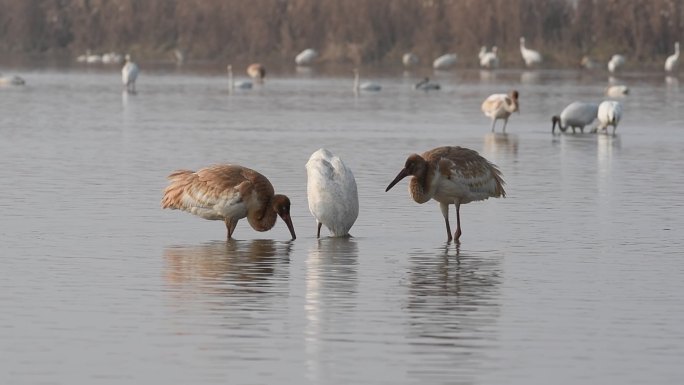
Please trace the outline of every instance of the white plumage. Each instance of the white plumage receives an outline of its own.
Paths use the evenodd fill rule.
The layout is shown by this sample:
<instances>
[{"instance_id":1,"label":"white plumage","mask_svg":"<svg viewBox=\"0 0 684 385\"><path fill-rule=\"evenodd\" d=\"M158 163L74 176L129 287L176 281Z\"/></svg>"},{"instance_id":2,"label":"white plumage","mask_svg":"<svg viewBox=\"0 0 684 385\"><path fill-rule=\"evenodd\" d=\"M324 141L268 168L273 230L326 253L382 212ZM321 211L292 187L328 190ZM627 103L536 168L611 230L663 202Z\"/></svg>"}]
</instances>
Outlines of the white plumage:
<instances>
[{"instance_id":1,"label":"white plumage","mask_svg":"<svg viewBox=\"0 0 684 385\"><path fill-rule=\"evenodd\" d=\"M589 125L596 119L598 110L598 105L594 103L588 103L576 101L565 107L559 116L552 116L552 134L555 133L555 128L557 124L561 132L565 132L568 128L572 128L574 134L577 127L583 132L585 126Z\"/></svg>"},{"instance_id":2,"label":"white plumage","mask_svg":"<svg viewBox=\"0 0 684 385\"><path fill-rule=\"evenodd\" d=\"M625 85L611 85L607 87L606 86L604 93L606 96L613 97L622 97L629 94L629 88Z\"/></svg>"},{"instance_id":3,"label":"white plumage","mask_svg":"<svg viewBox=\"0 0 684 385\"><path fill-rule=\"evenodd\" d=\"M402 58L402 62L405 67L407 68L412 67L418 64L419 62L419 58L416 54L409 52L410 53L405 53Z\"/></svg>"},{"instance_id":4,"label":"white plumage","mask_svg":"<svg viewBox=\"0 0 684 385\"><path fill-rule=\"evenodd\" d=\"M0 85L11 85L16 86L25 85L25 80L21 77L16 75L10 76L5 77L0 75Z\"/></svg>"},{"instance_id":5,"label":"white plumage","mask_svg":"<svg viewBox=\"0 0 684 385\"><path fill-rule=\"evenodd\" d=\"M622 107L620 103L616 101L603 101L598 107L598 116L599 124L597 127L597 131L602 130L607 133L607 127L612 125L613 129L612 134L613 136L621 119L622 113Z\"/></svg>"},{"instance_id":6,"label":"white plumage","mask_svg":"<svg viewBox=\"0 0 684 385\"><path fill-rule=\"evenodd\" d=\"M325 225L335 237L347 236L358 216L359 206L357 187L353 173L343 162L340 158L336 156L326 149L322 148L313 153L306 164L307 176L307 193L309 210L316 219L318 224L317 237L320 237L321 226Z\"/></svg>"},{"instance_id":7,"label":"white plumage","mask_svg":"<svg viewBox=\"0 0 684 385\"><path fill-rule=\"evenodd\" d=\"M527 67L531 67L539 64L543 61L540 53L534 50L527 48L525 44L525 38L521 36L520 41L520 49L522 57Z\"/></svg>"},{"instance_id":8,"label":"white plumage","mask_svg":"<svg viewBox=\"0 0 684 385\"><path fill-rule=\"evenodd\" d=\"M498 49L495 45L490 52L486 52L486 47L482 47L479 55L480 62L480 66L484 68L493 69L497 68L499 66ZM482 50L484 48L484 53Z\"/></svg>"},{"instance_id":9,"label":"white plumage","mask_svg":"<svg viewBox=\"0 0 684 385\"><path fill-rule=\"evenodd\" d=\"M676 70L678 66L680 53L680 47L679 42L676 42L674 46L675 48L675 52L666 59L664 67L665 71L671 72Z\"/></svg>"},{"instance_id":10,"label":"white plumage","mask_svg":"<svg viewBox=\"0 0 684 385\"><path fill-rule=\"evenodd\" d=\"M314 60L318 57L318 53L316 50L309 48L310 49L306 49L298 54L295 58L295 63L300 66L305 66L313 64Z\"/></svg>"},{"instance_id":11,"label":"white plumage","mask_svg":"<svg viewBox=\"0 0 684 385\"><path fill-rule=\"evenodd\" d=\"M457 60L457 54L453 53L448 53L450 54L445 54L441 56L434 60L433 64L433 68L442 70L451 68L456 64Z\"/></svg>"},{"instance_id":12,"label":"white plumage","mask_svg":"<svg viewBox=\"0 0 684 385\"><path fill-rule=\"evenodd\" d=\"M609 72L614 73L625 65L626 59L623 55L616 54L611 57L611 58L607 65Z\"/></svg>"},{"instance_id":13,"label":"white plumage","mask_svg":"<svg viewBox=\"0 0 684 385\"><path fill-rule=\"evenodd\" d=\"M488 117L492 119L492 133L495 129L495 124L497 120L504 119L503 132L505 132L508 119L513 112L519 111L519 100L518 102L519 95L518 91L514 90L507 94L492 94L484 100L481 106L482 112Z\"/></svg>"},{"instance_id":14,"label":"white plumage","mask_svg":"<svg viewBox=\"0 0 684 385\"><path fill-rule=\"evenodd\" d=\"M138 76L139 70L137 64L132 61L130 55L127 54L125 57L125 64L122 69L122 82L126 90L126 91L134 93L136 92L135 85L136 80Z\"/></svg>"},{"instance_id":15,"label":"white plumage","mask_svg":"<svg viewBox=\"0 0 684 385\"><path fill-rule=\"evenodd\" d=\"M353 71L355 75L353 87L353 92L364 91L380 91L382 87L379 84L371 82L366 82L360 83L360 79L359 70L355 68Z\"/></svg>"}]
</instances>

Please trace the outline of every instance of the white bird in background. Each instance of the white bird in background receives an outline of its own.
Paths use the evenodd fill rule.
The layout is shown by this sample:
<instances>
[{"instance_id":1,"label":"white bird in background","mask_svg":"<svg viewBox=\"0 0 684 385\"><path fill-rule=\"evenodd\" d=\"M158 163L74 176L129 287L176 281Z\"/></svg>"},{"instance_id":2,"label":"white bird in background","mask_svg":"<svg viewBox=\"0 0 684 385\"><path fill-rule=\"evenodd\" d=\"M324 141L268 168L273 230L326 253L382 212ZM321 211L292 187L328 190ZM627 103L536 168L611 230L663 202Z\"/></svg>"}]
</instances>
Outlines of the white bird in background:
<instances>
[{"instance_id":1,"label":"white bird in background","mask_svg":"<svg viewBox=\"0 0 684 385\"><path fill-rule=\"evenodd\" d=\"M498 68L499 64L498 52L498 48L494 45L491 52L485 52L480 55L480 66L484 68L493 69ZM486 51L486 47L484 47Z\"/></svg>"},{"instance_id":2,"label":"white bird in background","mask_svg":"<svg viewBox=\"0 0 684 385\"><path fill-rule=\"evenodd\" d=\"M606 96L611 97L623 97L629 94L629 88L625 85L610 85L605 88L604 93Z\"/></svg>"},{"instance_id":3,"label":"white bird in background","mask_svg":"<svg viewBox=\"0 0 684 385\"><path fill-rule=\"evenodd\" d=\"M616 101L603 101L598 108L598 117L599 123L597 127L597 132L602 130L607 134L607 126L613 126L612 136L614 136L618 125L621 119L622 111L622 107L620 103Z\"/></svg>"},{"instance_id":4,"label":"white bird in background","mask_svg":"<svg viewBox=\"0 0 684 385\"><path fill-rule=\"evenodd\" d=\"M402 62L404 66L404 67L408 68L416 66L419 62L419 58L416 54L409 52L410 53L405 53L402 58Z\"/></svg>"},{"instance_id":5,"label":"white bird in background","mask_svg":"<svg viewBox=\"0 0 684 385\"><path fill-rule=\"evenodd\" d=\"M540 53L534 50L526 48L525 43L525 38L521 36L520 41L520 51L523 59L527 67L531 67L539 64L543 61Z\"/></svg>"},{"instance_id":6,"label":"white bird in background","mask_svg":"<svg viewBox=\"0 0 684 385\"><path fill-rule=\"evenodd\" d=\"M13 86L18 86L25 85L25 81L22 77L15 75L11 76L0 76L0 86L8 85Z\"/></svg>"},{"instance_id":7,"label":"white bird in background","mask_svg":"<svg viewBox=\"0 0 684 385\"><path fill-rule=\"evenodd\" d=\"M122 82L127 92L134 93L136 92L135 83L138 76L139 70L137 64L131 61L131 57L128 53L125 57L125 64L122 68Z\"/></svg>"},{"instance_id":8,"label":"white bird in background","mask_svg":"<svg viewBox=\"0 0 684 385\"><path fill-rule=\"evenodd\" d=\"M306 49L300 53L295 57L295 63L299 66L307 66L313 64L314 60L318 57L318 53L316 50L309 48L310 49Z\"/></svg>"},{"instance_id":9,"label":"white bird in background","mask_svg":"<svg viewBox=\"0 0 684 385\"><path fill-rule=\"evenodd\" d=\"M248 66L246 71L248 75L249 76L254 79L258 82L262 82L266 75L266 71L264 66L262 64L258 63L253 63Z\"/></svg>"},{"instance_id":10,"label":"white bird in background","mask_svg":"<svg viewBox=\"0 0 684 385\"><path fill-rule=\"evenodd\" d=\"M503 132L505 132L508 118L514 112L519 112L519 94L517 90L513 90L508 94L493 94L486 98L482 104L481 109L484 114L492 119L492 133L495 129L495 124L497 120L504 119Z\"/></svg>"},{"instance_id":11,"label":"white bird in background","mask_svg":"<svg viewBox=\"0 0 684 385\"><path fill-rule=\"evenodd\" d=\"M462 233L460 222L460 205L476 201L486 200L491 197L505 197L504 184L501 173L497 167L475 151L463 147L438 147L419 155L414 153L408 157L404 167L386 189L388 191L401 180L409 175L413 176L409 184L409 192L414 201L421 204L433 199L440 203L441 211L444 217L449 241L453 240L448 217L449 205L453 203L456 207L457 228L453 238L458 242Z\"/></svg>"},{"instance_id":12,"label":"white bird in background","mask_svg":"<svg viewBox=\"0 0 684 385\"><path fill-rule=\"evenodd\" d=\"M296 237L290 214L290 201L287 196L274 193L274 188L266 177L254 170L236 164L222 164L201 169L196 172L188 170L178 170L167 176L171 183L165 188L161 204L162 209L177 209L188 212L208 220L221 220L225 222L227 233L227 238L231 239L236 226L239 220L246 217L251 227L257 231L261 232L270 230L274 225L278 215L286 224L294 240Z\"/></svg>"},{"instance_id":13,"label":"white bird in background","mask_svg":"<svg viewBox=\"0 0 684 385\"><path fill-rule=\"evenodd\" d=\"M453 53L448 53L450 54L445 54L441 56L434 60L433 64L433 68L440 70L448 69L452 67L456 64L457 60L457 54Z\"/></svg>"},{"instance_id":14,"label":"white bird in background","mask_svg":"<svg viewBox=\"0 0 684 385\"><path fill-rule=\"evenodd\" d=\"M607 65L609 72L613 73L615 72L625 65L626 59L623 55L616 54L611 57L611 58Z\"/></svg>"},{"instance_id":15,"label":"white bird in background","mask_svg":"<svg viewBox=\"0 0 684 385\"><path fill-rule=\"evenodd\" d=\"M414 89L423 91L440 90L441 86L437 83L433 82L430 82L430 78L426 77L414 85Z\"/></svg>"},{"instance_id":16,"label":"white bird in background","mask_svg":"<svg viewBox=\"0 0 684 385\"><path fill-rule=\"evenodd\" d=\"M675 52L666 59L664 67L665 71L672 72L676 70L678 66L680 53L680 46L679 42L676 42L674 46L675 48Z\"/></svg>"},{"instance_id":17,"label":"white bird in background","mask_svg":"<svg viewBox=\"0 0 684 385\"><path fill-rule=\"evenodd\" d=\"M307 176L307 194L309 209L317 222L317 238L320 237L321 226L325 225L335 237L347 236L358 216L359 206L357 187L353 173L339 158L326 149L322 148L312 154L306 164Z\"/></svg>"},{"instance_id":18,"label":"white bird in background","mask_svg":"<svg viewBox=\"0 0 684 385\"><path fill-rule=\"evenodd\" d=\"M232 91L234 88L246 90L244 89L252 89L253 85L251 81L245 81L247 80L239 81L234 81L233 77L232 66L233 65L228 65L227 67L229 82L229 89Z\"/></svg>"},{"instance_id":19,"label":"white bird in background","mask_svg":"<svg viewBox=\"0 0 684 385\"><path fill-rule=\"evenodd\" d=\"M353 70L355 77L354 76L353 90L356 94L360 91L380 91L382 87L378 84L370 82L366 82L360 83L360 78L359 71L356 67Z\"/></svg>"},{"instance_id":20,"label":"white bird in background","mask_svg":"<svg viewBox=\"0 0 684 385\"><path fill-rule=\"evenodd\" d=\"M565 107L559 116L557 115L552 117L552 134L555 134L555 128L557 124L561 132L565 132L568 128L572 128L574 134L577 127L583 132L585 126L589 125L596 119L598 111L598 105L594 103L588 103L576 101Z\"/></svg>"},{"instance_id":21,"label":"white bird in background","mask_svg":"<svg viewBox=\"0 0 684 385\"><path fill-rule=\"evenodd\" d=\"M478 53L478 61L482 62L482 58L487 52L487 47L482 45Z\"/></svg>"}]
</instances>

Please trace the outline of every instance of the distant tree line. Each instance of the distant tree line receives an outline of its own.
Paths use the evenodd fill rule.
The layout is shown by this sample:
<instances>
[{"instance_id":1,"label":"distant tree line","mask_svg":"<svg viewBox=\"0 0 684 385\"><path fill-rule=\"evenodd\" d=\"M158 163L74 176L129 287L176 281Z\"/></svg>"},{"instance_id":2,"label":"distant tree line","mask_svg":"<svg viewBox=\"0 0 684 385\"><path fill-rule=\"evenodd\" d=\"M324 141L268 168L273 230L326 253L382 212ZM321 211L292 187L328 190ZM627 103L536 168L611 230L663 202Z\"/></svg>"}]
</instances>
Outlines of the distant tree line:
<instances>
[{"instance_id":1,"label":"distant tree line","mask_svg":"<svg viewBox=\"0 0 684 385\"><path fill-rule=\"evenodd\" d=\"M661 62L672 50L673 44L684 36L684 0L0 0L0 52L76 55L89 49L95 52L130 52L141 59L156 59L170 56L178 48L191 60L289 60L301 50L310 47L319 50L322 61L362 63L398 63L403 52L412 51L424 58L433 58L445 52L458 52L461 66L477 66L476 53L481 45L498 46L503 65L520 66L519 37L526 36L528 46L541 52L548 66L575 66L584 54L605 61L614 53L624 53L632 65L650 65Z\"/></svg>"}]
</instances>

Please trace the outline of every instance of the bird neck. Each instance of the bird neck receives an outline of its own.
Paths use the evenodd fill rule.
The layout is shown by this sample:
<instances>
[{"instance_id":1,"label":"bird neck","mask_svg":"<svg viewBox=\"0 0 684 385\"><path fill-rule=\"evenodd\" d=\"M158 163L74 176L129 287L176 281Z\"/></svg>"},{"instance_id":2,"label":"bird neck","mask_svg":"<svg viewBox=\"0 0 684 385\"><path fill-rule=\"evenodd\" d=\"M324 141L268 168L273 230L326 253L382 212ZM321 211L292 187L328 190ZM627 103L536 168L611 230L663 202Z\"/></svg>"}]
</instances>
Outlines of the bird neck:
<instances>
[{"instance_id":1,"label":"bird neck","mask_svg":"<svg viewBox=\"0 0 684 385\"><path fill-rule=\"evenodd\" d=\"M271 229L275 224L277 218L277 214L272 205L272 200L268 199L270 200L264 205L262 210L257 210L249 212L247 216L248 221L253 229L257 231L267 231Z\"/></svg>"},{"instance_id":2,"label":"bird neck","mask_svg":"<svg viewBox=\"0 0 684 385\"><path fill-rule=\"evenodd\" d=\"M417 203L424 203L430 200L434 195L434 188L433 183L434 179L435 169L430 163L418 175L414 175L409 184L409 190L412 197Z\"/></svg>"}]
</instances>

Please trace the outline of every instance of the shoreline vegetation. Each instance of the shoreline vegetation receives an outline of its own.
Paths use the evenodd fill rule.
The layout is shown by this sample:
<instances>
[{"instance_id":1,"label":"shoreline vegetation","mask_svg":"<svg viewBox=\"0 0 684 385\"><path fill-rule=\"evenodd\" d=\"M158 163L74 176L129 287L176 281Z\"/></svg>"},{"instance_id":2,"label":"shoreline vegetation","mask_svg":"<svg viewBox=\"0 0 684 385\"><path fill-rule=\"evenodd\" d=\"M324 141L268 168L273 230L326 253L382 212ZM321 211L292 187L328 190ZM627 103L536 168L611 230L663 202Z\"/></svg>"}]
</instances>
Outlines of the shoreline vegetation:
<instances>
[{"instance_id":1,"label":"shoreline vegetation","mask_svg":"<svg viewBox=\"0 0 684 385\"><path fill-rule=\"evenodd\" d=\"M459 56L457 67L474 68L478 66L477 54L481 46L498 46L502 68L523 68L518 39L524 35L528 46L542 53L545 68L578 68L581 58L586 55L605 64L614 53L627 56L626 69L662 68L665 58L673 52L674 43L684 37L684 0L244 0L0 0L0 54L74 58L90 50L94 53L116 52L129 53L141 60L159 61L172 60L181 52L186 61L227 62L292 62L295 55L305 48L315 48L320 54L318 62L328 64L383 65L400 65L402 54L414 51L425 67L443 53L454 52Z\"/></svg>"}]
</instances>

